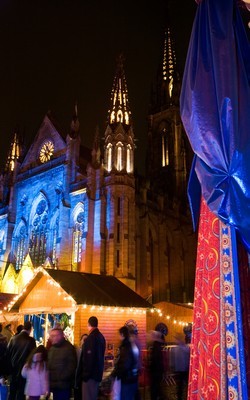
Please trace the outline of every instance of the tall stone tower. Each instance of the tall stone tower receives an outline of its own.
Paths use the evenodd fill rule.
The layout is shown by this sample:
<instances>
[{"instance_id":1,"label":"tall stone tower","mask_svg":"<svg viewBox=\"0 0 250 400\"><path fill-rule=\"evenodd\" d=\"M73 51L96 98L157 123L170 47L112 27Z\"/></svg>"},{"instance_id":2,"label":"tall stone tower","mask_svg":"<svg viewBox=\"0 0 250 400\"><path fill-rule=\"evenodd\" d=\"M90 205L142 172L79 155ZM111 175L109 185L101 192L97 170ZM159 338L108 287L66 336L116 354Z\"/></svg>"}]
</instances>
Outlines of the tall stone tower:
<instances>
[{"instance_id":1,"label":"tall stone tower","mask_svg":"<svg viewBox=\"0 0 250 400\"><path fill-rule=\"evenodd\" d=\"M181 80L177 68L174 43L170 27L168 25L164 31L163 40L162 55L156 79L152 88L148 119L148 135L146 169L146 176L144 182L138 182L139 192L137 196L137 230L138 262L140 266L137 272L137 291L144 297L155 303L166 301L187 303L193 298L194 275L196 251L196 238L193 231L187 198L187 180L192 158L192 152L181 122L179 106L179 99Z\"/></svg>"},{"instance_id":2,"label":"tall stone tower","mask_svg":"<svg viewBox=\"0 0 250 400\"><path fill-rule=\"evenodd\" d=\"M164 31L162 56L156 80L153 86L151 96L151 103L149 108L148 123L148 147L146 169L147 177L150 181L152 189L163 194L167 199L169 207L179 206L183 208L187 206L186 197L186 193L188 172L191 164L192 154L189 142L183 128L180 117L179 100L181 81L177 66L174 42L169 24Z\"/></svg>"},{"instance_id":3,"label":"tall stone tower","mask_svg":"<svg viewBox=\"0 0 250 400\"><path fill-rule=\"evenodd\" d=\"M111 96L110 108L108 112L108 124L105 132L104 145L104 184L106 199L107 223L107 260L106 258L107 273L117 277L133 289L135 289L135 189L134 166L134 151L135 147L131 113L129 105L127 85L123 65L124 59L121 54L117 61L117 67L112 89Z\"/></svg>"}]
</instances>

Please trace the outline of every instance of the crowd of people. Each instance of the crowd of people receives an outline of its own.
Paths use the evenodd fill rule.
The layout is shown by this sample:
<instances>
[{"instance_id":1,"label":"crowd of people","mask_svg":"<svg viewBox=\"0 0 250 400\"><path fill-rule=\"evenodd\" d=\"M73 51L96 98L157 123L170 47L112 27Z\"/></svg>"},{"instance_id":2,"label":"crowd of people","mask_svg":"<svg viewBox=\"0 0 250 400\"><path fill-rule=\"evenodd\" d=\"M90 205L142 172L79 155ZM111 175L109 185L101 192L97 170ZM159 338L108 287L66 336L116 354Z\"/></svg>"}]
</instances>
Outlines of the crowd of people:
<instances>
[{"instance_id":1,"label":"crowd of people","mask_svg":"<svg viewBox=\"0 0 250 400\"><path fill-rule=\"evenodd\" d=\"M72 344L66 339L62 328L58 324L50 330L49 338L46 344L36 346L35 339L31 336L32 326L31 321L27 321L22 325L18 326L15 335L11 330L11 324L3 329L0 323L0 380L0 387L5 378L9 385L8 400L38 400L42 397L49 400L51 393L54 400L68 400L73 397L77 400L98 400L100 392L101 384L103 379L106 344L105 338L98 328L98 320L94 315L88 319L87 332L81 335L79 348ZM112 400L141 400L139 385L140 375L145 367L145 360L142 360L142 353L137 328L124 325L119 329L120 343L112 370L109 376L110 385L108 398ZM164 334L159 330L150 331L148 343L147 371L149 376L150 396L151 400L158 400L166 398L162 392L162 383L165 369L164 354L163 348L166 344ZM189 344L182 339L180 335L176 335L176 344L174 353L178 386L177 395L178 400L185 399L185 388L187 384L190 350ZM7 329L11 334L4 335Z\"/></svg>"}]
</instances>

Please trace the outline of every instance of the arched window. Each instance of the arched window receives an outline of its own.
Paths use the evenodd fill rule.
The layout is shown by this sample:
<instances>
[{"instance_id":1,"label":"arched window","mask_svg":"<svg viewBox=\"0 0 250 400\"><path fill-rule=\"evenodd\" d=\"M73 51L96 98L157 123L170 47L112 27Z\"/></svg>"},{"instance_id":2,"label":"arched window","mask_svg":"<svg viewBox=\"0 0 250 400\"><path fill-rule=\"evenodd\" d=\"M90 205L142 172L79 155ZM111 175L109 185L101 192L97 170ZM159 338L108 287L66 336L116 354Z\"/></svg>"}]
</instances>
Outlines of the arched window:
<instances>
[{"instance_id":1,"label":"arched window","mask_svg":"<svg viewBox=\"0 0 250 400\"><path fill-rule=\"evenodd\" d=\"M169 140L166 128L165 127L162 131L162 166L164 167L169 165Z\"/></svg>"},{"instance_id":2,"label":"arched window","mask_svg":"<svg viewBox=\"0 0 250 400\"><path fill-rule=\"evenodd\" d=\"M112 168L112 146L110 142L107 146L107 171L110 172Z\"/></svg>"},{"instance_id":3,"label":"arched window","mask_svg":"<svg viewBox=\"0 0 250 400\"><path fill-rule=\"evenodd\" d=\"M120 171L123 169L123 146L121 142L118 142L116 146L116 168L119 172Z\"/></svg>"},{"instance_id":4,"label":"arched window","mask_svg":"<svg viewBox=\"0 0 250 400\"><path fill-rule=\"evenodd\" d=\"M42 265L46 258L46 250L48 231L48 224L49 220L48 215L48 205L45 197L41 196L41 198L37 205L35 206L35 210L33 210L31 222L31 230L29 242L29 250L31 258L35 266Z\"/></svg>"},{"instance_id":5,"label":"arched window","mask_svg":"<svg viewBox=\"0 0 250 400\"><path fill-rule=\"evenodd\" d=\"M59 234L59 216L56 217L55 222L52 228L53 229L52 238L52 263L53 265L57 265L57 241Z\"/></svg>"},{"instance_id":6,"label":"arched window","mask_svg":"<svg viewBox=\"0 0 250 400\"><path fill-rule=\"evenodd\" d=\"M22 221L18 229L17 238L16 237L17 241L16 260L16 269L19 270L21 269L24 259L25 255L25 240L27 235L27 231L26 227Z\"/></svg>"},{"instance_id":7,"label":"arched window","mask_svg":"<svg viewBox=\"0 0 250 400\"><path fill-rule=\"evenodd\" d=\"M133 171L133 164L132 149L130 144L128 144L127 147L127 163L126 161L127 171L128 173L132 173Z\"/></svg>"},{"instance_id":8,"label":"arched window","mask_svg":"<svg viewBox=\"0 0 250 400\"><path fill-rule=\"evenodd\" d=\"M77 207L74 213L74 217L73 236L73 243L72 260L72 264L73 270L77 270L78 263L81 262L82 250L82 243L84 228L85 219L83 203L82 205Z\"/></svg>"}]
</instances>

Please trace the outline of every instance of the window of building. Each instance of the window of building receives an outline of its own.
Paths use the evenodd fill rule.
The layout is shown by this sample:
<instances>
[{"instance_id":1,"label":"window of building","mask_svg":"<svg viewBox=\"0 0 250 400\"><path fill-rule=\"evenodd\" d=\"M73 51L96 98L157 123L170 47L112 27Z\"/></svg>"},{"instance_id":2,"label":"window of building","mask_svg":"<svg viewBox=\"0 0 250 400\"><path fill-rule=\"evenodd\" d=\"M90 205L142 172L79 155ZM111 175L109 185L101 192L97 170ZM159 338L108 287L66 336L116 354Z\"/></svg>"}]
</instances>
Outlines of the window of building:
<instances>
[{"instance_id":1,"label":"window of building","mask_svg":"<svg viewBox=\"0 0 250 400\"><path fill-rule=\"evenodd\" d=\"M84 211L82 208L82 210L78 212L74 220L73 237L73 243L72 262L73 270L77 270L78 264L81 260L82 254L82 241L84 229L84 222L85 220L84 215Z\"/></svg>"},{"instance_id":2,"label":"window of building","mask_svg":"<svg viewBox=\"0 0 250 400\"><path fill-rule=\"evenodd\" d=\"M21 269L24 259L25 255L25 240L27 233L26 227L23 223L19 230L17 240L16 262L16 269L19 270Z\"/></svg>"},{"instance_id":3,"label":"window of building","mask_svg":"<svg viewBox=\"0 0 250 400\"><path fill-rule=\"evenodd\" d=\"M48 206L47 202L44 198L39 201L36 207L31 223L31 232L29 242L29 250L32 261L35 266L39 266L39 265L43 264L46 258L46 251L48 232L48 220L49 222L48 213Z\"/></svg>"}]
</instances>

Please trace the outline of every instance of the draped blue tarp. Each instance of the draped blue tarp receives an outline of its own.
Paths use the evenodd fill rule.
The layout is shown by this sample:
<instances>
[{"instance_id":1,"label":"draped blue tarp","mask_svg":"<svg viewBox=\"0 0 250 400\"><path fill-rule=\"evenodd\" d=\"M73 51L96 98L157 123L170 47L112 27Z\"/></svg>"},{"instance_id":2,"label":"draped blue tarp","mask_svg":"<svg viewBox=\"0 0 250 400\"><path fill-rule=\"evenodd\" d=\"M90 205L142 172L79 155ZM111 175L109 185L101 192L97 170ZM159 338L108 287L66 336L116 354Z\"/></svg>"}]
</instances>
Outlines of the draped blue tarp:
<instances>
[{"instance_id":1,"label":"draped blue tarp","mask_svg":"<svg viewBox=\"0 0 250 400\"><path fill-rule=\"evenodd\" d=\"M181 106L181 117L195 155L189 182L189 194L194 224L198 222L200 198L199 193L203 196L210 210L217 215L223 222L232 226L238 231L246 248L250 253L250 46L236 0L202 0L198 6L190 42L185 69L180 100Z\"/></svg>"}]
</instances>

